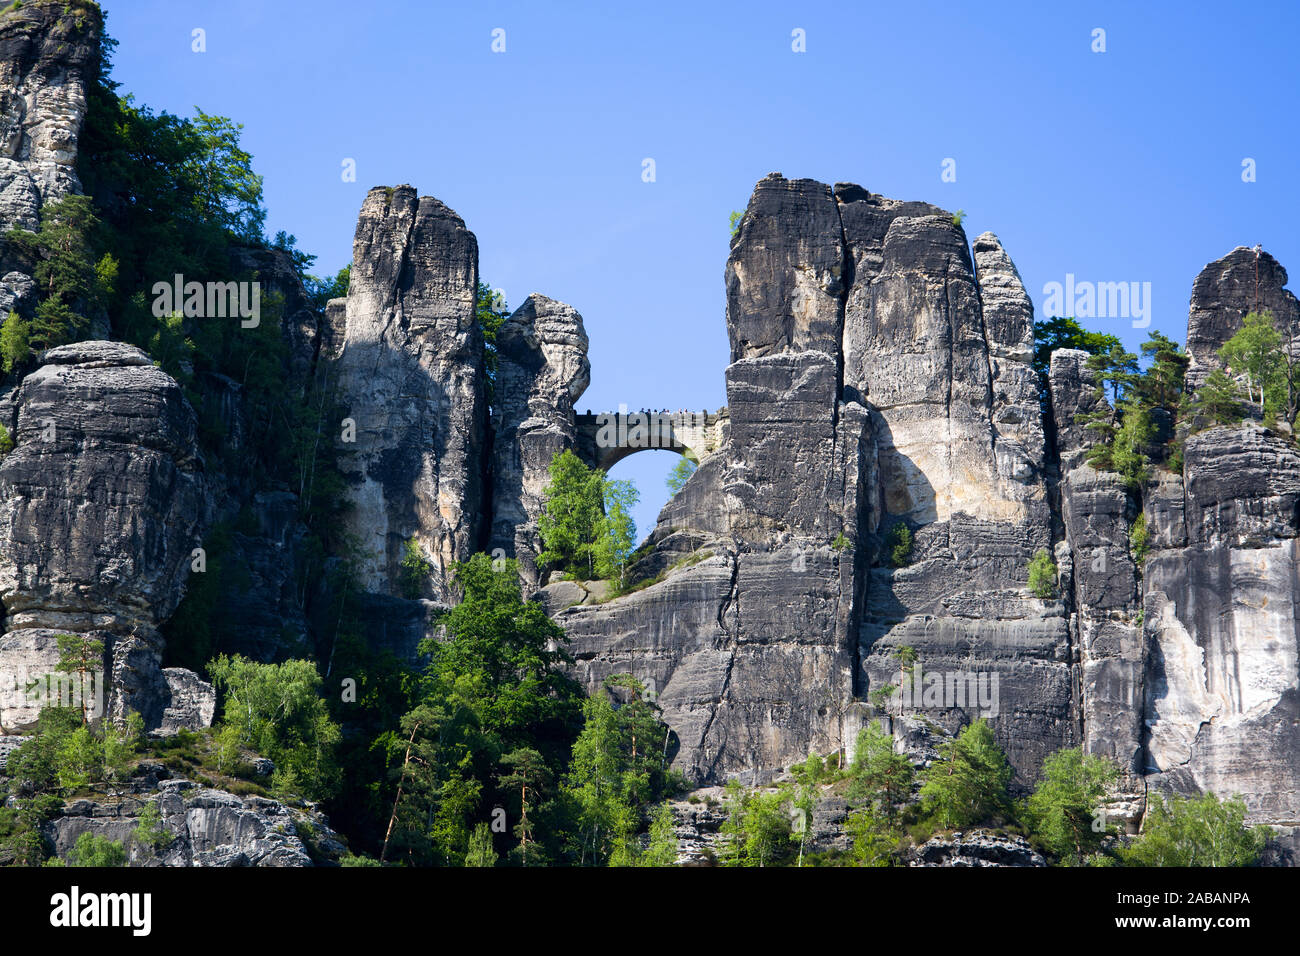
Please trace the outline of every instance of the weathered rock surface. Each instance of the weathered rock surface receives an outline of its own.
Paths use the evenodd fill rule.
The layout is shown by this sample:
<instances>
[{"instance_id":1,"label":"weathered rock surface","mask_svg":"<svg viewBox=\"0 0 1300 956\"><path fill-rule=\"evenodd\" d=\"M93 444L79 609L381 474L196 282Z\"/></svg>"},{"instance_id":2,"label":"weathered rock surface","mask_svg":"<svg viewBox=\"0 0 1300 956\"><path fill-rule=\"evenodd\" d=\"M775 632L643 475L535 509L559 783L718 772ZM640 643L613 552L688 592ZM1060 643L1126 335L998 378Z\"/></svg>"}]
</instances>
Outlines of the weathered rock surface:
<instances>
[{"instance_id":1,"label":"weathered rock surface","mask_svg":"<svg viewBox=\"0 0 1300 956\"><path fill-rule=\"evenodd\" d=\"M590 383L590 367L587 357L588 340L581 317L573 307L534 293L503 323L497 335L498 361L494 403L499 413L493 428L491 526L490 551L518 559L522 581L529 590L541 584L534 559L542 548L536 522L542 510L542 493L549 481L548 468L555 456L576 446L574 404Z\"/></svg>"},{"instance_id":2,"label":"weathered rock surface","mask_svg":"<svg viewBox=\"0 0 1300 956\"><path fill-rule=\"evenodd\" d=\"M1252 311L1272 311L1276 326L1285 333L1300 340L1300 301L1286 288L1287 272L1268 252L1239 246L1225 256L1207 265L1196 278L1192 289L1186 346L1190 359L1186 382L1193 388L1199 386L1213 369L1222 367L1216 352L1242 327L1243 316Z\"/></svg>"},{"instance_id":3,"label":"weathered rock surface","mask_svg":"<svg viewBox=\"0 0 1300 956\"><path fill-rule=\"evenodd\" d=\"M1047 867L1047 861L1022 837L979 829L937 836L911 851L908 865L915 867Z\"/></svg>"},{"instance_id":4,"label":"weathered rock surface","mask_svg":"<svg viewBox=\"0 0 1300 956\"><path fill-rule=\"evenodd\" d=\"M323 816L314 811L294 809L276 800L255 796L242 797L181 779L146 777L133 781L128 793L114 801L75 800L64 807L59 816L45 825L46 835L59 858L65 858L81 835L88 832L124 844L130 866L213 867L305 867L334 864L346 849ZM157 848L141 843L135 836L140 814L150 802L158 805L162 825L172 839Z\"/></svg>"},{"instance_id":5,"label":"weathered rock surface","mask_svg":"<svg viewBox=\"0 0 1300 956\"><path fill-rule=\"evenodd\" d=\"M1161 521L1162 534L1144 566L1145 636L1150 645L1144 717L1148 726L1145 769L1153 786L1184 792L1212 791L1224 796L1239 793L1245 797L1252 821L1292 823L1300 819L1300 630L1297 625L1300 570L1297 537L1300 532L1300 453L1291 442L1251 423L1235 427L1215 427L1187 439L1181 503L1174 500L1179 488L1172 482L1147 517Z\"/></svg>"},{"instance_id":6,"label":"weathered rock surface","mask_svg":"<svg viewBox=\"0 0 1300 956\"><path fill-rule=\"evenodd\" d=\"M486 466L486 410L482 336L474 315L478 277L477 242L460 217L436 199L418 196L410 186L371 189L363 204L356 232L344 338L336 365L338 393L355 432L355 442L343 431L340 447L352 505L348 526L361 545L359 576L365 589L392 594L397 591L406 542L413 538L432 567L431 597L448 601L455 595L447 569L480 548Z\"/></svg>"},{"instance_id":7,"label":"weathered rock surface","mask_svg":"<svg viewBox=\"0 0 1300 956\"><path fill-rule=\"evenodd\" d=\"M733 362L726 372L730 434L662 513L652 541L668 558L643 562L661 569L693 548L706 547L714 556L638 594L594 608L570 607L556 616L574 638L579 674L589 686L622 669L654 683L667 719L680 738L678 765L699 780L766 779L811 750L851 748L871 691L898 672L889 655L903 643L925 643L925 664L997 672L1017 704L994 720L1020 771L1031 775L1044 755L1072 740L1070 650L1064 609L1028 597L1023 572L1034 549L1052 545L1045 467L1045 440L1032 368L1032 305L995 235L976 240L979 277L959 226L937 206L889 201L851 184L827 185L773 175L759 182L732 245L726 280ZM917 562L900 571L878 567L880 534L900 520L917 532ZM972 718L962 707L934 715L958 726Z\"/></svg>"},{"instance_id":8,"label":"weathered rock surface","mask_svg":"<svg viewBox=\"0 0 1300 956\"><path fill-rule=\"evenodd\" d=\"M168 696L158 731L161 735L171 735L183 730L194 730L212 725L217 699L215 688L192 671L184 668L163 668L163 674L168 690Z\"/></svg>"},{"instance_id":9,"label":"weathered rock surface","mask_svg":"<svg viewBox=\"0 0 1300 956\"><path fill-rule=\"evenodd\" d=\"M0 15L0 234L13 227L32 230L38 228L42 207L69 194L80 193L81 186L76 169L78 143L87 107L87 83L97 57L102 20L97 8L68 4L59 0L34 0L15 9L11 3ZM36 302L30 277L14 267L21 265L0 249L0 315L14 309L28 315Z\"/></svg>"},{"instance_id":10,"label":"weathered rock surface","mask_svg":"<svg viewBox=\"0 0 1300 956\"><path fill-rule=\"evenodd\" d=\"M158 724L165 693L158 628L179 602L193 547L198 545L204 513L204 479L195 444L195 417L179 386L135 347L113 342L83 342L48 350L42 366L24 379L13 402L16 448L0 462L0 596L6 612L4 645L0 646L0 670L51 670L58 659L55 633L81 633L103 640L109 677L108 713L119 714L126 706L141 711L150 727ZM3 714L0 723L12 730L13 716Z\"/></svg>"},{"instance_id":11,"label":"weathered rock surface","mask_svg":"<svg viewBox=\"0 0 1300 956\"><path fill-rule=\"evenodd\" d=\"M81 190L76 171L77 145L86 111L86 91L89 73L97 57L101 22L99 12L92 7L52 0L33 0L16 9L11 4L0 17L0 232L14 226L35 230L42 205Z\"/></svg>"}]
</instances>

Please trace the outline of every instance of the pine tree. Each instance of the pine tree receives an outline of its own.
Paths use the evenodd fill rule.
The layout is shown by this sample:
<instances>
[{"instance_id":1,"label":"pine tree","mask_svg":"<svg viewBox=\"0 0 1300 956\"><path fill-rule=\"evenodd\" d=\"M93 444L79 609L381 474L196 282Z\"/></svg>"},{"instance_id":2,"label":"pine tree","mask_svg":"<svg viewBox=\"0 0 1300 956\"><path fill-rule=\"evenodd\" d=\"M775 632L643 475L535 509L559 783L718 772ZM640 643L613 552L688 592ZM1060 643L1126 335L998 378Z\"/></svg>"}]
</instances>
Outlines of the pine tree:
<instances>
[{"instance_id":1,"label":"pine tree","mask_svg":"<svg viewBox=\"0 0 1300 956\"><path fill-rule=\"evenodd\" d=\"M956 739L940 748L940 758L924 771L920 794L927 812L933 815L939 825L948 828L962 827L985 822L1009 810L1007 788L1011 778L1011 769L1002 750L997 744L986 721L982 718L964 729Z\"/></svg>"}]
</instances>

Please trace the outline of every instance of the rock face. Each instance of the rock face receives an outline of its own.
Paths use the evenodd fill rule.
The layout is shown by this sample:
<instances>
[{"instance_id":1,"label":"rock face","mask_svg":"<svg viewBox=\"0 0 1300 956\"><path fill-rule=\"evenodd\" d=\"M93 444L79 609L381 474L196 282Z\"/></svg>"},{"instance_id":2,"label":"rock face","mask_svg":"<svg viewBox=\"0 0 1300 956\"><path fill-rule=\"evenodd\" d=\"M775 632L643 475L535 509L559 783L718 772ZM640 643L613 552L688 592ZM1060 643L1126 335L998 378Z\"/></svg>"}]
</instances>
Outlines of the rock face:
<instances>
[{"instance_id":1,"label":"rock face","mask_svg":"<svg viewBox=\"0 0 1300 956\"><path fill-rule=\"evenodd\" d=\"M395 594L407 541L413 539L432 566L432 597L447 600L454 595L447 569L479 548L486 467L486 410L482 335L474 317L478 277L477 242L460 217L436 199L418 196L410 186L371 189L364 202L357 226L343 342L336 365L338 394L348 409L340 439L353 507L349 521L362 549L359 573L363 588Z\"/></svg>"},{"instance_id":2,"label":"rock face","mask_svg":"<svg viewBox=\"0 0 1300 956\"><path fill-rule=\"evenodd\" d=\"M1049 394L1059 454L1059 497L1065 540L1057 549L1063 573L1062 586L1073 605L1072 625L1081 686L1076 703L1084 751L1113 758L1130 774L1141 773L1142 709L1145 652L1141 632L1138 572L1130 552L1129 535L1136 510L1122 481L1113 473L1096 471L1085 459L1094 440L1077 416L1110 411L1083 351L1066 349L1053 352L1049 376Z\"/></svg>"},{"instance_id":3,"label":"rock face","mask_svg":"<svg viewBox=\"0 0 1300 956\"><path fill-rule=\"evenodd\" d=\"M588 340L581 317L572 307L534 293L503 324L497 333L498 369L495 385L498 415L493 428L491 527L490 550L518 559L522 580L530 589L540 584L533 557L542 549L536 523L542 509L542 493L549 480L547 468L556 455L576 446L574 404L590 383L590 367L587 357Z\"/></svg>"},{"instance_id":4,"label":"rock face","mask_svg":"<svg viewBox=\"0 0 1300 956\"><path fill-rule=\"evenodd\" d=\"M14 227L33 230L38 227L43 206L82 189L76 172L77 146L87 108L87 84L97 60L102 21L98 8L54 0L36 0L16 8L10 3L0 16L0 234ZM13 309L28 316L37 303L33 283L18 262L0 250L0 316Z\"/></svg>"},{"instance_id":5,"label":"rock face","mask_svg":"<svg viewBox=\"0 0 1300 956\"><path fill-rule=\"evenodd\" d=\"M110 715L129 707L141 711L150 727L159 724L168 694L160 664L161 640L157 628L177 606L203 524L205 484L195 445L195 417L179 386L135 347L113 342L83 342L48 350L42 366L24 379L13 402L13 420L7 423L17 447L0 461L0 596L6 613L4 638L0 638L0 672L37 674L52 670L58 659L56 633L83 634L104 641ZM0 721L10 731L35 715L4 712Z\"/></svg>"},{"instance_id":6,"label":"rock face","mask_svg":"<svg viewBox=\"0 0 1300 956\"><path fill-rule=\"evenodd\" d=\"M1300 532L1300 454L1292 443L1251 423L1236 427L1217 427L1191 436L1186 442L1184 481L1170 481L1148 503L1148 522L1161 529L1154 550L1144 563L1145 635L1149 648L1144 716L1148 729L1145 771L1154 785L1181 791L1244 795L1252 820L1287 823L1300 818L1300 628L1297 624L1300 584L1297 537Z\"/></svg>"},{"instance_id":7,"label":"rock face","mask_svg":"<svg viewBox=\"0 0 1300 956\"><path fill-rule=\"evenodd\" d=\"M1287 271L1266 251L1239 246L1227 255L1207 265L1196 278L1193 287L1189 315L1186 349L1190 359L1187 375L1187 383L1194 388L1200 385L1212 370L1222 367L1216 352L1242 325L1242 318L1250 311L1272 311L1276 327L1300 339L1300 304L1292 293L1284 288L1287 282Z\"/></svg>"},{"instance_id":8,"label":"rock face","mask_svg":"<svg viewBox=\"0 0 1300 956\"><path fill-rule=\"evenodd\" d=\"M78 800L69 804L43 828L56 854L64 859L82 834L90 833L122 843L128 849L128 861L132 866L213 867L305 867L334 864L346 849L319 813L293 809L275 800L254 796L241 797L224 791L200 786L186 779L151 779L147 774L131 782L130 793L117 802ZM169 839L156 848L142 843L134 836L141 812L150 803L156 804L161 814L161 826ZM157 773L166 774L162 767L154 768Z\"/></svg>"},{"instance_id":9,"label":"rock face","mask_svg":"<svg viewBox=\"0 0 1300 956\"><path fill-rule=\"evenodd\" d=\"M41 206L81 189L75 168L78 141L86 111L86 91L89 74L97 59L101 20L96 7L53 0L33 0L16 9L11 5L0 16L0 231L15 226L32 230L38 226Z\"/></svg>"},{"instance_id":10,"label":"rock face","mask_svg":"<svg viewBox=\"0 0 1300 956\"><path fill-rule=\"evenodd\" d=\"M957 832L950 835L934 837L911 852L908 865L916 867L951 867L960 868L983 867L1047 867L1047 861L1022 837L981 830L965 832Z\"/></svg>"},{"instance_id":11,"label":"rock face","mask_svg":"<svg viewBox=\"0 0 1300 956\"><path fill-rule=\"evenodd\" d=\"M732 363L727 372L730 435L662 513L654 537L658 549L676 555L704 546L713 556L669 574L663 583L597 608L571 607L556 616L571 635L580 674L590 687L620 670L650 681L681 743L678 765L699 780L765 779L810 751L851 748L871 691L898 675L891 654L904 644L918 649L927 669L996 672L1016 706L993 716L1019 770L1031 774L1045 754L1073 740L1068 632L1062 606L1033 600L1024 588L1024 569L1034 549L1051 545L1043 431L1030 359L1032 307L1006 254L991 233L976 240L979 278L959 226L936 206L890 201L847 183L834 187L771 175L758 184L734 241L726 275ZM881 534L897 522L914 530L918 542L914 564L899 570L879 564ZM964 707L943 707L933 717L958 726L970 718Z\"/></svg>"}]
</instances>

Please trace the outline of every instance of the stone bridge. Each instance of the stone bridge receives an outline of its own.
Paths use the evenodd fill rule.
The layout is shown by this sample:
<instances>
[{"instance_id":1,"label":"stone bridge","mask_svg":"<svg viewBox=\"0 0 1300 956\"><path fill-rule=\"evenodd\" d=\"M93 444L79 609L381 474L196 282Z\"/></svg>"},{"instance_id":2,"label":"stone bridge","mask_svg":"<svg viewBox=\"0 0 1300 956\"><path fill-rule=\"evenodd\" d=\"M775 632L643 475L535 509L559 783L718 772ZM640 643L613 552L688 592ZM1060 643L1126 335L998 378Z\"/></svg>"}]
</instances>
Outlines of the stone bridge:
<instances>
[{"instance_id":1,"label":"stone bridge","mask_svg":"<svg viewBox=\"0 0 1300 956\"><path fill-rule=\"evenodd\" d=\"M648 410L629 412L624 405L616 412L587 413L576 415L579 455L589 464L606 471L621 460L639 451L650 450L665 450L675 452L699 464L719 448L725 439L729 422L729 413L725 407L715 412Z\"/></svg>"}]
</instances>

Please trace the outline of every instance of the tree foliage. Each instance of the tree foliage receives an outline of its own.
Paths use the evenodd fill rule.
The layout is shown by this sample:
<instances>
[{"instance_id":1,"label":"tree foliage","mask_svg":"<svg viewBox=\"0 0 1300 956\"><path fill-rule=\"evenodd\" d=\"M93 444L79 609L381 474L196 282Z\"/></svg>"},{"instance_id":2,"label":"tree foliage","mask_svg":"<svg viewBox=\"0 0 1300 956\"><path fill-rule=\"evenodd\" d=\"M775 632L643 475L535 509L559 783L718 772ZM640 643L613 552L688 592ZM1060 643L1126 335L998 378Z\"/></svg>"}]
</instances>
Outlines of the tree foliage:
<instances>
[{"instance_id":1,"label":"tree foliage","mask_svg":"<svg viewBox=\"0 0 1300 956\"><path fill-rule=\"evenodd\" d=\"M1010 806L1007 790L1011 777L1011 769L1002 750L997 744L986 721L982 718L967 726L954 740L942 745L939 759L923 772L920 793L926 811L942 828L958 828L992 821L1009 814Z\"/></svg>"},{"instance_id":2,"label":"tree foliage","mask_svg":"<svg viewBox=\"0 0 1300 956\"><path fill-rule=\"evenodd\" d=\"M1240 796L1223 801L1210 792L1197 797L1166 799L1153 794L1139 839L1120 851L1121 858L1127 866L1220 867L1250 866L1257 862L1265 844L1273 833L1269 827L1246 827L1247 808Z\"/></svg>"}]
</instances>

